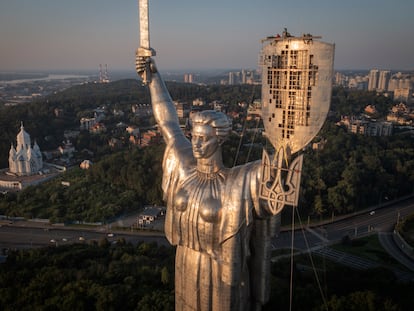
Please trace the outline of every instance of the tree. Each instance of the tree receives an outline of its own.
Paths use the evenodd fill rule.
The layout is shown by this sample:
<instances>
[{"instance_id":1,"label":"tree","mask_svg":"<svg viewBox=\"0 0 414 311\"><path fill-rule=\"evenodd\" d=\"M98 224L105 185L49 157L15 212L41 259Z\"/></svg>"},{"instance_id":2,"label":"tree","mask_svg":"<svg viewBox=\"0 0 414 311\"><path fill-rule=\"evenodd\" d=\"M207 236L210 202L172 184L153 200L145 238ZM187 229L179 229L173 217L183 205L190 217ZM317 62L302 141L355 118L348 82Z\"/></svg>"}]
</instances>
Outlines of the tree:
<instances>
[{"instance_id":1,"label":"tree","mask_svg":"<svg viewBox=\"0 0 414 311\"><path fill-rule=\"evenodd\" d=\"M167 267L165 265L161 270L161 283L164 285L169 285L170 281L170 274Z\"/></svg>"},{"instance_id":2,"label":"tree","mask_svg":"<svg viewBox=\"0 0 414 311\"><path fill-rule=\"evenodd\" d=\"M351 310L356 311L395 311L399 310L398 305L394 304L390 299L382 299L375 294L374 292L370 291L356 291L346 296L338 297L335 295L333 295L326 305L320 306L318 310L343 311L347 311Z\"/></svg>"}]
</instances>

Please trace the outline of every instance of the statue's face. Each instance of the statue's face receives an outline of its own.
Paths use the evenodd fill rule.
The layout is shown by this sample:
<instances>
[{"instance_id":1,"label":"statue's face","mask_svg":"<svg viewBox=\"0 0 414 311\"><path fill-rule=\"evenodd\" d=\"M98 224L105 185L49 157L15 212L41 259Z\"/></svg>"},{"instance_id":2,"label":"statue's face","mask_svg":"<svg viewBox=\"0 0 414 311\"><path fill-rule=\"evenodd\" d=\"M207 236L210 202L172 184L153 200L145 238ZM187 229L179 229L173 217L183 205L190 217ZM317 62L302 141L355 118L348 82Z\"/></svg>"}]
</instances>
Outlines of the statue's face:
<instances>
[{"instance_id":1,"label":"statue's face","mask_svg":"<svg viewBox=\"0 0 414 311\"><path fill-rule=\"evenodd\" d=\"M214 129L208 125L194 125L192 132L192 143L193 153L195 158L208 158L214 154L217 150L219 146L218 138L215 133Z\"/></svg>"}]
</instances>

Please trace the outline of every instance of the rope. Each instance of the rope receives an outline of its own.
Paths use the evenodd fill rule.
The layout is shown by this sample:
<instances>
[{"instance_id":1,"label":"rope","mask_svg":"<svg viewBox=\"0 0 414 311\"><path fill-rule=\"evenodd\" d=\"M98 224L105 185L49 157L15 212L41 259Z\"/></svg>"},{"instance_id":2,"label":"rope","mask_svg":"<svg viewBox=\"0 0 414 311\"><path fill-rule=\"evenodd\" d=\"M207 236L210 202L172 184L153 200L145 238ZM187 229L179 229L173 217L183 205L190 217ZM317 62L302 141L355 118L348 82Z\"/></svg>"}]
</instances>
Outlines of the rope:
<instances>
[{"instance_id":1,"label":"rope","mask_svg":"<svg viewBox=\"0 0 414 311\"><path fill-rule=\"evenodd\" d=\"M234 161L233 166L236 166L243 138L245 134L247 125L247 111L249 106L248 104L244 111L244 118L243 127L239 142L235 158L234 157ZM254 97L254 93L256 88L256 84L254 84L252 90L251 98L250 103L253 103Z\"/></svg>"},{"instance_id":2,"label":"rope","mask_svg":"<svg viewBox=\"0 0 414 311\"><path fill-rule=\"evenodd\" d=\"M246 127L246 120L245 118L243 127L239 142L235 158L234 159L233 167L236 166L240 149L242 142L243 137L245 133Z\"/></svg>"},{"instance_id":3,"label":"rope","mask_svg":"<svg viewBox=\"0 0 414 311\"><path fill-rule=\"evenodd\" d=\"M306 236L300 216L299 211L297 208L295 208L299 222L300 226L305 242L311 263L312 267L315 277L323 302L324 306L327 311L329 310L328 307L325 295L323 291L315 265L313 259L311 250L307 239Z\"/></svg>"},{"instance_id":4,"label":"rope","mask_svg":"<svg viewBox=\"0 0 414 311\"><path fill-rule=\"evenodd\" d=\"M291 238L291 256L290 275L290 289L289 306L289 310L292 311L293 301L293 277L294 257L294 228L295 218L295 214L296 213L292 212L292 217ZM295 209L296 209L296 207L292 207Z\"/></svg>"},{"instance_id":5,"label":"rope","mask_svg":"<svg viewBox=\"0 0 414 311\"><path fill-rule=\"evenodd\" d=\"M254 135L251 143L249 149L246 159L245 163L247 163L249 160L250 155L253 148L254 143L257 135L259 123L260 123L260 118L258 118L256 124Z\"/></svg>"}]
</instances>

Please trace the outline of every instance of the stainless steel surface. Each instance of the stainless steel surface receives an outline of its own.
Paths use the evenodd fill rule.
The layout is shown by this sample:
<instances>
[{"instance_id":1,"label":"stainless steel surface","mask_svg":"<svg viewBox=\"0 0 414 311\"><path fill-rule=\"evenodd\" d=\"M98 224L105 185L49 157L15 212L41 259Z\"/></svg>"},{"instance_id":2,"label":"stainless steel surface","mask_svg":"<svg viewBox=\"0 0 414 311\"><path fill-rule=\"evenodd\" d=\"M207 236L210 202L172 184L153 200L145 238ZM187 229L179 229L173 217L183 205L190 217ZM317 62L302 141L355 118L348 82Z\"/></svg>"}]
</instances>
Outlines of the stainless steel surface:
<instances>
[{"instance_id":1,"label":"stainless steel surface","mask_svg":"<svg viewBox=\"0 0 414 311\"><path fill-rule=\"evenodd\" d=\"M167 145L163 162L163 175L162 186L167 204L165 227L166 237L171 244L177 246L175 291L176 295L176 310L258 310L268 300L270 289L269 283L270 265L271 239L275 234L280 212L286 200L281 200L278 208L273 208L264 200L260 200L259 194L262 177L262 162L258 161L231 168L225 168L222 161L221 145L230 131L230 125L226 115L213 111L204 111L195 114L192 120L193 127L191 143L184 135L179 126L178 119L172 100L159 73L155 68L154 61L150 60L151 67L149 87L154 115ZM144 60L138 56L137 63L138 74L142 74L146 69ZM297 169L295 177L290 178L290 183L297 179ZM278 174L271 172L272 177Z\"/></svg>"},{"instance_id":2,"label":"stainless steel surface","mask_svg":"<svg viewBox=\"0 0 414 311\"><path fill-rule=\"evenodd\" d=\"M333 73L334 45L316 40L318 38L311 35L304 35L300 37L291 36L286 30L281 36L268 38L264 40L261 59L262 67L262 116L267 136L276 149L283 148L292 154L300 150L308 144L319 131L323 124L329 109L331 94Z\"/></svg>"},{"instance_id":3,"label":"stainless steel surface","mask_svg":"<svg viewBox=\"0 0 414 311\"><path fill-rule=\"evenodd\" d=\"M154 60L146 54L147 48L137 50L136 68L138 73L148 85L155 119L164 138L167 146L164 154L162 187L167 207L165 226L165 233L169 242L176 246L175 279L175 296L176 310L203 310L226 311L261 310L262 305L268 301L270 290L270 271L271 239L275 234L280 218L280 213L285 204L296 204L299 188L302 158L301 156L288 165L291 150L297 150L297 143L290 144L294 147L289 150L289 144L280 144L277 136L272 142L279 151L274 161L265 157L267 161L257 161L231 168L224 167L222 159L221 146L230 130L230 125L226 115L215 111L203 111L194 114L192 120L192 141L186 138L180 128L177 113L165 84L155 66ZM319 129L322 125L315 123L324 121L324 116L317 114L321 117L312 119L312 126ZM317 133L312 132L305 139L312 137ZM297 131L296 137L305 131ZM269 130L270 134L280 134ZM145 15L143 23L147 23Z\"/></svg>"},{"instance_id":4,"label":"stainless steel surface","mask_svg":"<svg viewBox=\"0 0 414 311\"><path fill-rule=\"evenodd\" d=\"M140 40L140 47L141 47L145 49L149 49L150 47L149 26L149 21L148 17L149 11L148 4L148 0L139 0L139 18Z\"/></svg>"},{"instance_id":5,"label":"stainless steel surface","mask_svg":"<svg viewBox=\"0 0 414 311\"><path fill-rule=\"evenodd\" d=\"M137 55L148 57L155 56L155 51L151 48L150 44L149 23L149 17L148 19L149 11L149 7L148 0L138 0L139 6L139 18L140 40L140 45L137 51ZM142 82L146 85L149 81L149 75L148 73L150 69L147 61L146 66L147 67L142 76Z\"/></svg>"},{"instance_id":6,"label":"stainless steel surface","mask_svg":"<svg viewBox=\"0 0 414 311\"><path fill-rule=\"evenodd\" d=\"M263 150L263 153L261 171L262 178L260 184L260 191L259 195L260 199L265 201L273 214L280 212L285 205L288 205L296 207L298 204L301 175L303 160L303 155L297 156L291 163L287 162L291 159L286 154L284 149L280 148L278 152L272 156L268 154L266 150Z\"/></svg>"},{"instance_id":7,"label":"stainless steel surface","mask_svg":"<svg viewBox=\"0 0 414 311\"><path fill-rule=\"evenodd\" d=\"M167 144L163 165L163 185L164 197L167 202L167 211L165 227L166 236L170 243L177 246L176 255L175 291L176 295L176 310L250 310L250 304L262 305L267 301L269 286L269 257L275 220L271 215L268 205L259 203L258 189L261 178L261 165L260 161L229 169L223 166L221 151L221 143L229 129L227 118L224 114L212 111L197 113L193 119L193 138L191 142L182 133L172 101L159 74L154 73L149 84L154 114ZM258 219L255 215L261 215L265 219Z\"/></svg>"}]
</instances>

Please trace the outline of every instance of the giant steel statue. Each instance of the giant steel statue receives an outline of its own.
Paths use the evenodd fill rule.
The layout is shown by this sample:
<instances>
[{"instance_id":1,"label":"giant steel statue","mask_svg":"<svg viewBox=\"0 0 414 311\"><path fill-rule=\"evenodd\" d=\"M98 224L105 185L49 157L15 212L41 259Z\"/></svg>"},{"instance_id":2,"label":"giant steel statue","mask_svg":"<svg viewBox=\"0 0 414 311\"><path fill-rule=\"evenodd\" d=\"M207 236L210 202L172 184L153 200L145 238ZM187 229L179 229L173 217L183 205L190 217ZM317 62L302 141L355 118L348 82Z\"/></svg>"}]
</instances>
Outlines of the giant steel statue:
<instances>
[{"instance_id":1,"label":"giant steel statue","mask_svg":"<svg viewBox=\"0 0 414 311\"><path fill-rule=\"evenodd\" d=\"M329 99L323 103L312 102L310 93L318 88L319 80L327 81L332 73L332 68L325 69L317 66L314 56L303 59L302 73L295 75L295 90L302 101L296 107L291 100L281 100L281 105L273 105L273 95L276 90L272 78L285 79L289 68L277 69L280 65L272 59L274 48L265 52L262 62L266 71L263 77L271 76L263 98L272 98L270 106L266 105L266 131L273 136L269 139L276 148L276 155L269 155L265 151L262 160L231 168L223 166L221 146L231 132L231 124L225 114L210 110L195 113L192 118L192 130L191 141L187 139L180 128L174 104L154 62L155 51L150 47L148 25L148 0L140 0L140 46L137 50L136 65L137 72L150 91L154 116L166 143L166 148L163 161L163 173L162 188L167 206L165 233L169 242L176 247L175 274L175 298L176 310L198 310L227 311L260 310L268 300L270 290L269 286L271 239L274 235L279 214L285 205L297 205L302 157L298 156L289 164L292 155L310 141L316 134L323 122L329 103ZM285 38L284 47L293 42L295 38L286 36L282 39L270 40L273 45ZM289 76L282 93L288 99ZM281 113L276 109L281 109L287 117L278 119L276 114ZM309 80L312 74L318 74L318 81ZM309 36L307 44L316 44ZM324 96L330 96L330 90L326 90ZM298 89L305 88L300 96ZM313 64L309 73L309 61Z\"/></svg>"}]
</instances>

